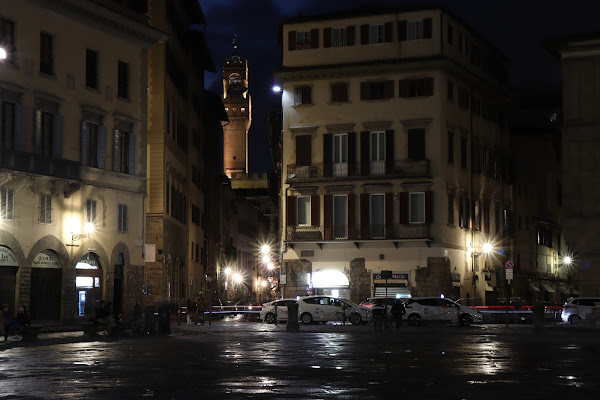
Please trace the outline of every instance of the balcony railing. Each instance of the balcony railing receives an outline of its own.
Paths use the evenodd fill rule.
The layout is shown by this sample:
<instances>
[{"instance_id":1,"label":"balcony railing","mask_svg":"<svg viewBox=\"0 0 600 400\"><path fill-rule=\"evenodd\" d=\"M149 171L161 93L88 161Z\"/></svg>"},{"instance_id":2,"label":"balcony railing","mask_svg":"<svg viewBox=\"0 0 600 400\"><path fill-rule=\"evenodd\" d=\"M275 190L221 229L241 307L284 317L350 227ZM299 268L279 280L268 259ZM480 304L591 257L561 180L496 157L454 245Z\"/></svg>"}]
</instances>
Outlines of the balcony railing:
<instances>
[{"instance_id":1,"label":"balcony railing","mask_svg":"<svg viewBox=\"0 0 600 400\"><path fill-rule=\"evenodd\" d=\"M383 161L360 163L333 163L327 164L319 163L303 166L292 164L287 164L287 183L291 183L326 180L340 180L371 179L411 177L430 177L430 160L398 160L392 163L387 163Z\"/></svg>"},{"instance_id":2,"label":"balcony railing","mask_svg":"<svg viewBox=\"0 0 600 400\"><path fill-rule=\"evenodd\" d=\"M387 226L375 225L360 226L336 225L329 226L317 225L299 225L287 226L286 241L312 241L335 240L391 240L426 239L430 238L430 224L392 224Z\"/></svg>"},{"instance_id":3,"label":"balcony railing","mask_svg":"<svg viewBox=\"0 0 600 400\"><path fill-rule=\"evenodd\" d=\"M77 180L81 180L80 171L81 164L70 160L58 159L42 155L32 153L2 149L0 152L0 168L46 176L51 176L64 179Z\"/></svg>"}]
</instances>

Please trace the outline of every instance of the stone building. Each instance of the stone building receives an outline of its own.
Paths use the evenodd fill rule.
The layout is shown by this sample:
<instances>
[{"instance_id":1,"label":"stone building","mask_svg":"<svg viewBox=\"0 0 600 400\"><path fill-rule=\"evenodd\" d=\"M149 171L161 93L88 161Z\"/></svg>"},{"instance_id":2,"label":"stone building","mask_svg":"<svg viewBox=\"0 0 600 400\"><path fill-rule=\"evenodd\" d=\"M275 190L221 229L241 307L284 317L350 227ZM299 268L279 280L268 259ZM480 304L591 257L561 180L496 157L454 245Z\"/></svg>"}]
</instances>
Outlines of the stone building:
<instances>
[{"instance_id":1,"label":"stone building","mask_svg":"<svg viewBox=\"0 0 600 400\"><path fill-rule=\"evenodd\" d=\"M148 49L166 36L162 32L149 26L142 3L127 7L118 2L81 0L51 1L4 0L0 9L0 42L8 56L0 62L0 121L2 141L0 145L0 303L8 304L10 314L21 304L29 307L33 321L65 321L91 314L96 300L112 300L115 313L127 312L141 297L144 267L143 250L145 233L146 162Z\"/></svg>"},{"instance_id":2,"label":"stone building","mask_svg":"<svg viewBox=\"0 0 600 400\"><path fill-rule=\"evenodd\" d=\"M281 210L283 263L281 272L286 278L285 295L330 294L357 300L386 292L397 296L443 295L472 304L494 304L504 291L505 280L492 278L503 273L505 261L512 259L512 193L508 133L504 126L502 112L508 100L506 84L506 60L502 53L458 17L440 8L419 8L367 9L288 19L281 23L282 65L276 76L282 87L283 135ZM381 271L392 271L387 281Z\"/></svg>"}]
</instances>

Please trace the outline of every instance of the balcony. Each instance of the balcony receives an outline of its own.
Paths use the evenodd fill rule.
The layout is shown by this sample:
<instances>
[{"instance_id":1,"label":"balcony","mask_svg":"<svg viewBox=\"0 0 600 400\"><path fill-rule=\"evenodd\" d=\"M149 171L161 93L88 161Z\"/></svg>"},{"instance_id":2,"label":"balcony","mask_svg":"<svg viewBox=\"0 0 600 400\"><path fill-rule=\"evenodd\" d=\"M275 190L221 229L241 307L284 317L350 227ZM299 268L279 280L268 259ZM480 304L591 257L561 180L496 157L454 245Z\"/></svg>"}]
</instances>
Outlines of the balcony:
<instances>
[{"instance_id":1,"label":"balcony","mask_svg":"<svg viewBox=\"0 0 600 400\"><path fill-rule=\"evenodd\" d=\"M45 176L50 176L64 179L77 180L81 180L80 171L81 164L70 160L58 159L38 154L33 153L2 149L0 152L0 169L4 169Z\"/></svg>"},{"instance_id":2,"label":"balcony","mask_svg":"<svg viewBox=\"0 0 600 400\"><path fill-rule=\"evenodd\" d=\"M386 164L385 161L369 161L365 163L335 163L327 164L319 163L303 166L292 164L287 165L287 175L286 183L290 184L323 181L332 181L364 179L416 178L430 177L431 173L429 160L398 160L394 162Z\"/></svg>"},{"instance_id":3,"label":"balcony","mask_svg":"<svg viewBox=\"0 0 600 400\"><path fill-rule=\"evenodd\" d=\"M311 242L327 240L399 240L422 239L430 239L430 224L392 224L387 226L375 225L360 226L336 225L326 227L322 225L307 226L301 225L287 226L286 235L286 241L297 242Z\"/></svg>"}]
</instances>

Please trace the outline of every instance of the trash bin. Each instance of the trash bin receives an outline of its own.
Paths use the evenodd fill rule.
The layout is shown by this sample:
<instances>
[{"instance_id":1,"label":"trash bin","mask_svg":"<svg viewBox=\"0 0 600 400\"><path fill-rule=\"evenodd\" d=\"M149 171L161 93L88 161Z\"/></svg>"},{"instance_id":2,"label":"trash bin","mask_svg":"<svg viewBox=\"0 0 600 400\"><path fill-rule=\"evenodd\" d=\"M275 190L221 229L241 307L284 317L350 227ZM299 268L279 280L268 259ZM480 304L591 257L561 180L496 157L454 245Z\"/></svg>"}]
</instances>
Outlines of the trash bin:
<instances>
[{"instance_id":1,"label":"trash bin","mask_svg":"<svg viewBox=\"0 0 600 400\"><path fill-rule=\"evenodd\" d=\"M545 313L545 308L544 304L537 303L533 305L533 320L534 330L539 332L544 330L545 326L545 319L544 321Z\"/></svg>"},{"instance_id":2,"label":"trash bin","mask_svg":"<svg viewBox=\"0 0 600 400\"><path fill-rule=\"evenodd\" d=\"M299 331L298 314L298 303L296 302L294 303L288 304L287 308L288 314L287 327L287 331Z\"/></svg>"}]
</instances>

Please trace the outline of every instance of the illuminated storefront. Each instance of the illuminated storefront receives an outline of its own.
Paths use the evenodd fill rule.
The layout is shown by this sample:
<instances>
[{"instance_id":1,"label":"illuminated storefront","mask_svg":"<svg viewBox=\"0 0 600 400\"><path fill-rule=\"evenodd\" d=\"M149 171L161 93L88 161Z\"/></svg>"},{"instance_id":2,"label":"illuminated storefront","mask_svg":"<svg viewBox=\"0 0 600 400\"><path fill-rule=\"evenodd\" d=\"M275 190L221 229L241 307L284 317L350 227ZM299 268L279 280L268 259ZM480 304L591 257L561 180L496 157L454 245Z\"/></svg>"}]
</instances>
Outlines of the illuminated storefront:
<instances>
[{"instance_id":1,"label":"illuminated storefront","mask_svg":"<svg viewBox=\"0 0 600 400\"><path fill-rule=\"evenodd\" d=\"M77 316L91 315L94 311L95 306L102 298L102 269L98 257L93 253L86 253L79 261L76 266L76 278L77 302Z\"/></svg>"},{"instance_id":2,"label":"illuminated storefront","mask_svg":"<svg viewBox=\"0 0 600 400\"><path fill-rule=\"evenodd\" d=\"M308 275L307 280L309 294L320 295L327 295L335 297L350 299L349 282L348 277L341 271L331 269L329 270L318 270Z\"/></svg>"}]
</instances>

